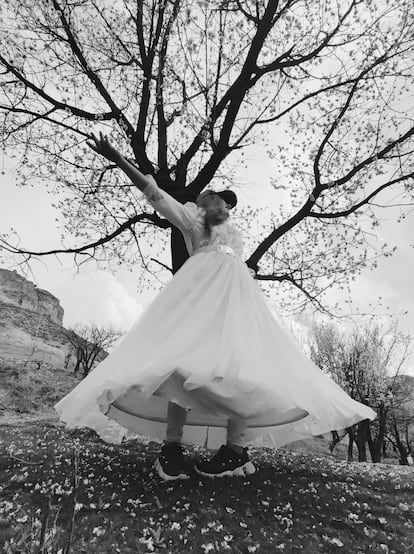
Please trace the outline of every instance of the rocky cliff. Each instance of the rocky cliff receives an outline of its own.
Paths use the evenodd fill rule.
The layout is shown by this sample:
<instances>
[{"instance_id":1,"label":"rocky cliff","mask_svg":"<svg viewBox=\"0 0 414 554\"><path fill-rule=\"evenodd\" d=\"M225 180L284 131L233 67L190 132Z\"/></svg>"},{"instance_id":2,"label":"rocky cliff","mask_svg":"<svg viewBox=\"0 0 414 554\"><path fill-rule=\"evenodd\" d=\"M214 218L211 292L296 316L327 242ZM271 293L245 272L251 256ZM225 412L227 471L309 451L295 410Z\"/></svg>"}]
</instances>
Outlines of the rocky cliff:
<instances>
[{"instance_id":1,"label":"rocky cliff","mask_svg":"<svg viewBox=\"0 0 414 554\"><path fill-rule=\"evenodd\" d=\"M67 331L62 324L64 311L58 299L49 292L38 288L31 282L14 271L0 269L0 365L14 364L19 366L23 363L41 364L58 369L71 368L75 365L76 359L75 353Z\"/></svg>"},{"instance_id":2,"label":"rocky cliff","mask_svg":"<svg viewBox=\"0 0 414 554\"><path fill-rule=\"evenodd\" d=\"M36 313L49 319L57 325L62 326L63 316L64 312L57 298L47 291L39 288L33 283L20 275L17 272L4 269L0 269L0 301L9 305L15 306Z\"/></svg>"}]
</instances>

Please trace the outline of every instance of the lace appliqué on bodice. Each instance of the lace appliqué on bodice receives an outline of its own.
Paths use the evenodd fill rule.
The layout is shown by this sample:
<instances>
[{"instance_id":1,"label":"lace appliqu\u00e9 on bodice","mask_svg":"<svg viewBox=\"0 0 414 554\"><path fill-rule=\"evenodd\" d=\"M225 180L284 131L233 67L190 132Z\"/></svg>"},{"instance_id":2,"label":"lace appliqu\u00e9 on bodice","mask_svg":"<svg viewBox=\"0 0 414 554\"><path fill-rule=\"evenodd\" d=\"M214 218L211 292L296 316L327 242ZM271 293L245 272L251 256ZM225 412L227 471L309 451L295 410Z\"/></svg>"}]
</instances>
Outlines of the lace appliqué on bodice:
<instances>
[{"instance_id":1,"label":"lace appliqu\u00e9 on bodice","mask_svg":"<svg viewBox=\"0 0 414 554\"><path fill-rule=\"evenodd\" d=\"M221 224L213 226L209 235L205 228L205 210L193 202L188 202L183 205L166 192L159 188L153 178L148 178L148 184L144 190L144 194L151 205L174 225L181 230L189 254L191 255L201 248L208 246L222 245L228 247L238 255L242 257L243 251L243 242L242 233L235 227L227 221Z\"/></svg>"},{"instance_id":2,"label":"lace appliqu\u00e9 on bodice","mask_svg":"<svg viewBox=\"0 0 414 554\"><path fill-rule=\"evenodd\" d=\"M199 243L195 245L195 249L199 249L206 246L223 245L231 248L237 255L242 256L243 254L243 239L242 234L236 227L226 222L219 225L213 226L211 232L210 236L204 234Z\"/></svg>"}]
</instances>

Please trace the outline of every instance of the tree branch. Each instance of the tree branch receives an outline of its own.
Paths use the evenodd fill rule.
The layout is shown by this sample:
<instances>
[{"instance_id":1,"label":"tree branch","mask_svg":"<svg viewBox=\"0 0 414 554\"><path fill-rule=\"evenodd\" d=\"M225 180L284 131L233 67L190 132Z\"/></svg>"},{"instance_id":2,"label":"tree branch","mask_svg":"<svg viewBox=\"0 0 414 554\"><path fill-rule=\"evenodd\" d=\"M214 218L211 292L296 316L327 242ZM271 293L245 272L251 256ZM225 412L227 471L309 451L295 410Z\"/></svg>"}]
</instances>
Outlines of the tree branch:
<instances>
[{"instance_id":1,"label":"tree branch","mask_svg":"<svg viewBox=\"0 0 414 554\"><path fill-rule=\"evenodd\" d=\"M381 150L375 154L370 156L358 164L354 166L354 168L341 178L334 181L324 186L324 188L333 188L342 185L346 183L356 174L362 169L374 161L378 159L386 159L386 154L395 148L399 144L403 143L412 136L414 135L414 126L405 133L397 139L391 142Z\"/></svg>"},{"instance_id":2,"label":"tree branch","mask_svg":"<svg viewBox=\"0 0 414 554\"><path fill-rule=\"evenodd\" d=\"M113 232L97 240L85 245L79 247L55 249L47 251L42 251L38 252L21 249L13 246L0 237L0 244L3 249L13 254L24 254L29 256L44 256L61 253L78 254L87 253L87 251L102 246L132 227L139 222L149 222L161 228L168 228L172 225L167 220L160 218L157 214L142 213L131 218L122 224Z\"/></svg>"},{"instance_id":3,"label":"tree branch","mask_svg":"<svg viewBox=\"0 0 414 554\"><path fill-rule=\"evenodd\" d=\"M23 124L13 131L15 131L25 126L31 125L35 121L40 120L44 120L49 122L53 124L74 132L81 135L88 139L90 138L90 135L76 128L56 120L49 117L49 115L55 111L55 107L49 110L43 114L26 109L0 105L0 109L13 113L19 113L33 116L34 119Z\"/></svg>"},{"instance_id":4,"label":"tree branch","mask_svg":"<svg viewBox=\"0 0 414 554\"><path fill-rule=\"evenodd\" d=\"M128 136L132 138L134 130L131 124L114 101L96 72L92 70L85 57L71 29L69 21L66 17L64 11L57 0L52 0L52 3L59 16L68 38L68 43L73 53L78 60L85 73L110 108L114 119L116 119Z\"/></svg>"},{"instance_id":5,"label":"tree branch","mask_svg":"<svg viewBox=\"0 0 414 554\"><path fill-rule=\"evenodd\" d=\"M148 49L146 49L144 34L143 13L143 4L142 0L137 0L137 12L136 25L138 44L142 62L143 72L144 73L141 92L141 99L136 127L131 143L139 168L145 173L154 173L154 168L146 153L146 147L145 132L151 95L150 87L152 76L153 65L156 52L156 48L161 34L165 8L165 2L161 3L159 8L156 29L153 37L153 24L151 24ZM152 16L154 16L155 6L153 6Z\"/></svg>"},{"instance_id":6,"label":"tree branch","mask_svg":"<svg viewBox=\"0 0 414 554\"><path fill-rule=\"evenodd\" d=\"M280 275L272 274L268 275L256 274L255 279L263 281L284 282L288 282L303 293L308 299L313 304L323 313L331 314L321 303L315 296L311 294L296 280L294 278L292 274L286 274Z\"/></svg>"},{"instance_id":7,"label":"tree branch","mask_svg":"<svg viewBox=\"0 0 414 554\"><path fill-rule=\"evenodd\" d=\"M167 56L167 51L170 33L173 24L177 17L179 10L179 4L180 0L175 0L172 11L168 20L161 43L159 58L159 64L156 83L156 105L158 124L158 165L161 172L167 177L168 171L167 151L168 147L167 140L167 124L165 116L164 107L163 84L164 86L164 69Z\"/></svg>"},{"instance_id":8,"label":"tree branch","mask_svg":"<svg viewBox=\"0 0 414 554\"><path fill-rule=\"evenodd\" d=\"M383 190L399 182L409 179L414 179L414 172L405 175L397 178L386 183L382 185L372 192L364 199L353 206L347 209L340 211L332 213L325 213L310 211L308 216L319 219L332 219L336 218L345 217L356 211L363 206L369 203L369 201Z\"/></svg>"},{"instance_id":9,"label":"tree branch","mask_svg":"<svg viewBox=\"0 0 414 554\"><path fill-rule=\"evenodd\" d=\"M296 66L317 57L320 52L327 46L328 46L331 39L337 34L343 23L358 2L358 0L352 0L352 1L345 13L340 17L337 25L331 32L326 34L325 39L313 50L307 54L296 58L292 57L290 61L281 62L290 55L294 47L294 46L271 63L258 69L258 74L262 75L271 71L282 68Z\"/></svg>"},{"instance_id":10,"label":"tree branch","mask_svg":"<svg viewBox=\"0 0 414 554\"><path fill-rule=\"evenodd\" d=\"M256 70L256 62L264 42L271 28L274 15L277 8L278 2L269 2L252 41L242 68L238 76L211 113L211 120L214 124L228 103L227 111L221 128L220 137L217 143L215 150L210 158L189 186L192 191L197 193L201 192L214 175L220 164L230 151L228 143L235 120L246 93L252 85L251 78L252 73ZM194 155L194 149L198 149L204 140L202 129L199 133L187 152L181 157L178 163L188 163L190 154Z\"/></svg>"},{"instance_id":11,"label":"tree branch","mask_svg":"<svg viewBox=\"0 0 414 554\"><path fill-rule=\"evenodd\" d=\"M96 121L101 120L106 121L114 118L114 114L111 112L107 112L99 114L95 114L78 108L75 106L59 101L48 94L42 89L38 87L33 83L29 81L26 77L13 66L0 54L0 62L4 65L8 72L12 73L23 85L37 94L46 101L51 104L57 109L60 109L79 117L84 118L90 121Z\"/></svg>"}]
</instances>

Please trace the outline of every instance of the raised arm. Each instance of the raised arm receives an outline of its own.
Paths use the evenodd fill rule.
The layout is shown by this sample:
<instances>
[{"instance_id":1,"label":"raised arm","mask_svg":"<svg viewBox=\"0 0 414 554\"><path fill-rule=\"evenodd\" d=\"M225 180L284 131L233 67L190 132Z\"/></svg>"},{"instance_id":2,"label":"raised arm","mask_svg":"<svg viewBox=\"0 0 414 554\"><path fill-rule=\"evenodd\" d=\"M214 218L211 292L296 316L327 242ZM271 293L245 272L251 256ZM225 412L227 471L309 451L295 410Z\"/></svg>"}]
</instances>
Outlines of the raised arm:
<instances>
[{"instance_id":1,"label":"raised arm","mask_svg":"<svg viewBox=\"0 0 414 554\"><path fill-rule=\"evenodd\" d=\"M121 154L109 141L107 136L100 133L99 139L91 132L91 138L93 142L87 142L88 146L101 155L110 161L114 162L131 180L136 187L143 192L147 185L151 183L154 179L149 175L145 175L127 160Z\"/></svg>"},{"instance_id":2,"label":"raised arm","mask_svg":"<svg viewBox=\"0 0 414 554\"><path fill-rule=\"evenodd\" d=\"M100 134L99 138L92 133L91 138L92 142L87 143L93 150L107 159L113 162L126 174L137 188L142 191L151 205L160 213L183 232L187 231L193 227L196 217L196 208L191 208L180 203L167 193L158 187L157 183L152 175L145 175L126 159L122 155L109 141L106 135Z\"/></svg>"}]
</instances>

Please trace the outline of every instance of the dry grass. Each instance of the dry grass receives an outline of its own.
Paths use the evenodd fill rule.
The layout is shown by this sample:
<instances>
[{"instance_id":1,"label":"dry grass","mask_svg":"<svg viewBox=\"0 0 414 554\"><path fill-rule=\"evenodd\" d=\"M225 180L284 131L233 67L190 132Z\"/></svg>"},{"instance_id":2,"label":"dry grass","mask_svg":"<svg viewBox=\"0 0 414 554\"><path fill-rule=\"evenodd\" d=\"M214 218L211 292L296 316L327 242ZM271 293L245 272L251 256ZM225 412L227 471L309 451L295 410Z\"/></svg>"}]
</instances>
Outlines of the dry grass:
<instances>
[{"instance_id":1,"label":"dry grass","mask_svg":"<svg viewBox=\"0 0 414 554\"><path fill-rule=\"evenodd\" d=\"M246 479L202 480L195 476L188 481L166 484L151 472L158 449L158 444L132 442L117 446L105 444L93 432L68 433L53 423L39 424L4 425L1 431L0 485L3 498L0 507L0 534L5 552L10 554L39 552L50 553L66 552L95 554L164 552L168 553L209 552L259 553L302 552L312 554L342 552L347 554L372 552L407 553L414 552L413 502L414 474L411 468L397 466L348 464L297 452L262 450L251 451L259 472ZM200 449L194 448L188 451L194 460L206 453ZM69 528L73 518L73 533Z\"/></svg>"},{"instance_id":2,"label":"dry grass","mask_svg":"<svg viewBox=\"0 0 414 554\"><path fill-rule=\"evenodd\" d=\"M27 419L40 417L53 418L55 414L52 406L72 389L79 382L80 378L75 376L69 371L59 370L45 364L40 365L33 363L10 364L0 364L0 378L1 382L0 397L0 421L6 421L9 416L12 421L16 417L20 419L22 415Z\"/></svg>"}]
</instances>

